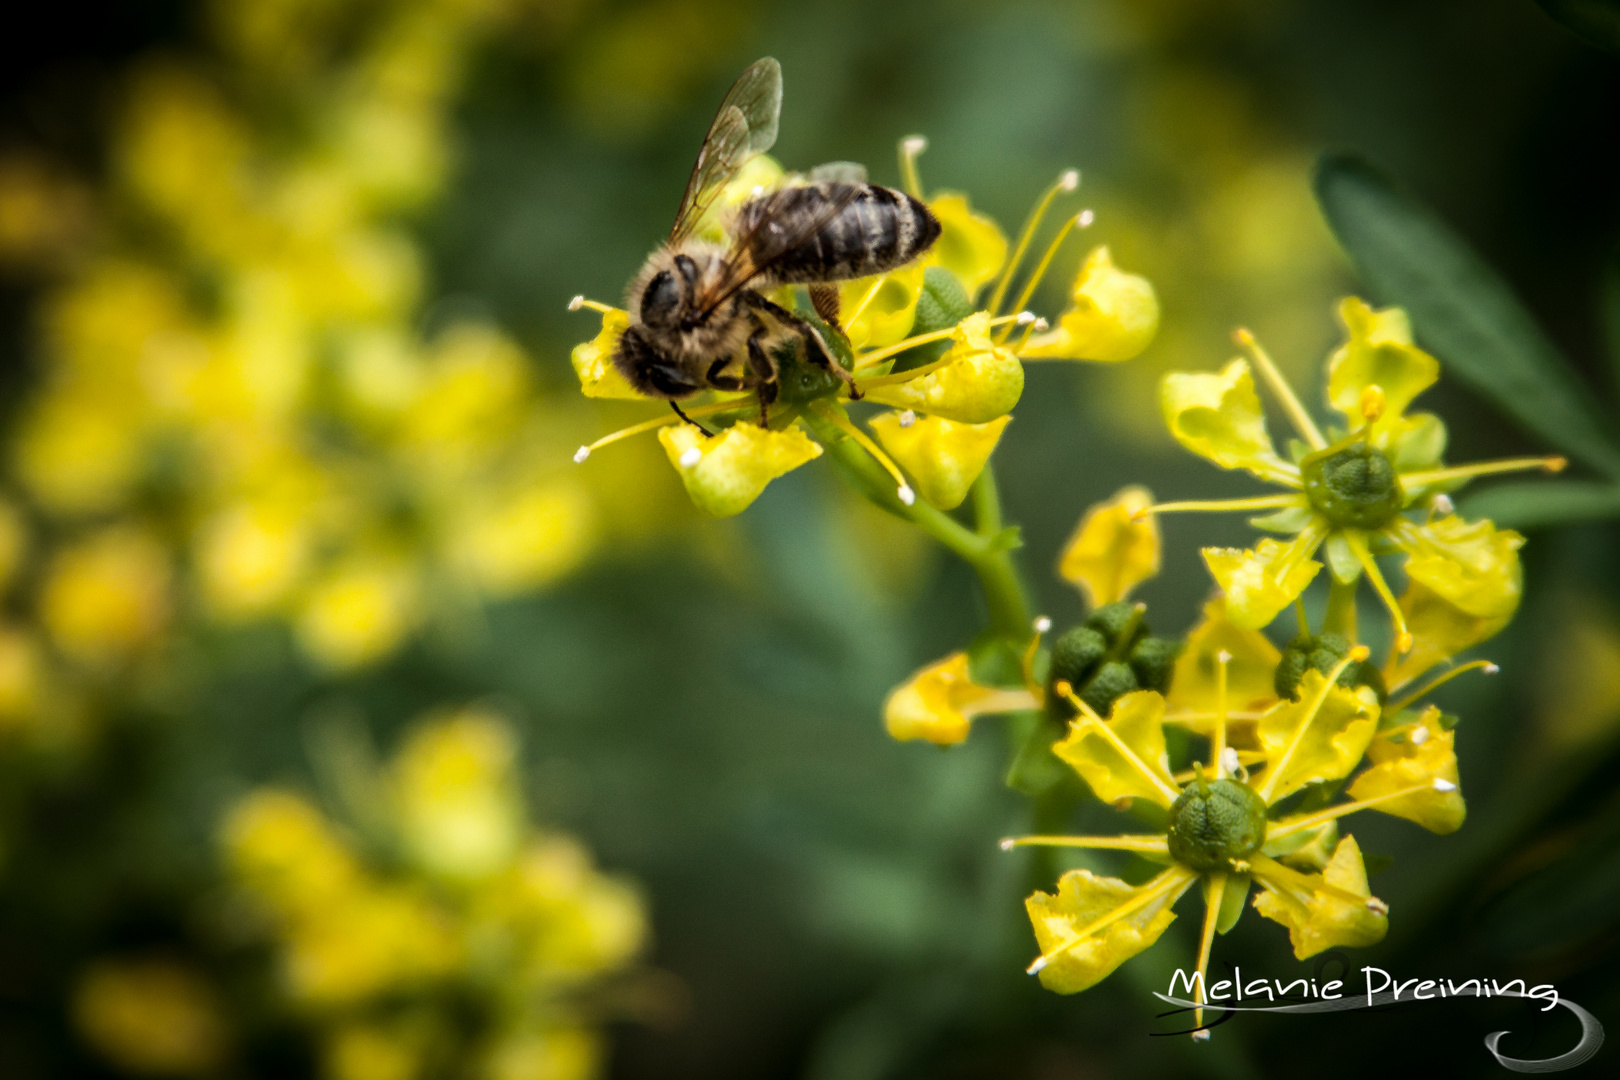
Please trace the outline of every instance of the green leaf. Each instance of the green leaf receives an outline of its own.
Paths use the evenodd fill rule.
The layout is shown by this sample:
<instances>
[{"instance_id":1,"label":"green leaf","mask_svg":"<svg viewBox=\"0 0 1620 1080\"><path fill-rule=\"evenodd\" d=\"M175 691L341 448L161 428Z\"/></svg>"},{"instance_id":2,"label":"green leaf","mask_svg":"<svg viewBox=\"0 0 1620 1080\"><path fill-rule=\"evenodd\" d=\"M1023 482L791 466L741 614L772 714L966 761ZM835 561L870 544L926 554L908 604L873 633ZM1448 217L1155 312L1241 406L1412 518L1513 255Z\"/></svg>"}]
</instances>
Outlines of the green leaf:
<instances>
[{"instance_id":1,"label":"green leaf","mask_svg":"<svg viewBox=\"0 0 1620 1080\"><path fill-rule=\"evenodd\" d=\"M1610 439L1605 422L1592 406L1590 392L1501 279L1436 216L1402 192L1367 162L1355 156L1328 154L1318 162L1314 185L1324 216L1376 299L1408 310L1418 342L1438 356L1448 372L1494 401L1504 412L1554 446L1609 475L1620 479L1620 448Z\"/></svg>"},{"instance_id":2,"label":"green leaf","mask_svg":"<svg viewBox=\"0 0 1620 1080\"><path fill-rule=\"evenodd\" d=\"M1537 0L1538 4L1552 18L1589 43L1610 52L1620 53L1620 0Z\"/></svg>"},{"instance_id":3,"label":"green leaf","mask_svg":"<svg viewBox=\"0 0 1620 1080\"><path fill-rule=\"evenodd\" d=\"M1620 486L1598 482L1569 480L1514 483L1499 485L1470 496L1462 504L1462 513L1469 518L1487 518L1498 525L1522 530L1593 522L1620 518Z\"/></svg>"}]
</instances>

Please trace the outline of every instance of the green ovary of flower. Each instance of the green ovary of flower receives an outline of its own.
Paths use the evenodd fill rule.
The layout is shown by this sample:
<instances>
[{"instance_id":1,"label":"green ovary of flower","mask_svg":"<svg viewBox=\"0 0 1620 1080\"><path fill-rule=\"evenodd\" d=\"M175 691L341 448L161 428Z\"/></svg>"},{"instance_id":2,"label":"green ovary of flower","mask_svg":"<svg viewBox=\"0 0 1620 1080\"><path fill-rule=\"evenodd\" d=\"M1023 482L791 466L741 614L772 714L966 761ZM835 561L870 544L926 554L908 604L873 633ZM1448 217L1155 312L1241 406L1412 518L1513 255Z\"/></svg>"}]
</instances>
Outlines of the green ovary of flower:
<instances>
[{"instance_id":1,"label":"green ovary of flower","mask_svg":"<svg viewBox=\"0 0 1620 1080\"><path fill-rule=\"evenodd\" d=\"M1201 873L1229 869L1233 861L1243 859L1259 850L1266 836L1266 803L1247 785L1223 778L1207 783L1199 782L1183 790L1169 811L1168 852L1175 860Z\"/></svg>"},{"instance_id":2,"label":"green ovary of flower","mask_svg":"<svg viewBox=\"0 0 1620 1080\"><path fill-rule=\"evenodd\" d=\"M1337 527L1377 529L1388 523L1402 508L1404 496L1394 465L1385 453L1365 443L1358 443L1342 449L1325 451L1306 457L1301 468L1304 490L1311 506Z\"/></svg>"}]
</instances>

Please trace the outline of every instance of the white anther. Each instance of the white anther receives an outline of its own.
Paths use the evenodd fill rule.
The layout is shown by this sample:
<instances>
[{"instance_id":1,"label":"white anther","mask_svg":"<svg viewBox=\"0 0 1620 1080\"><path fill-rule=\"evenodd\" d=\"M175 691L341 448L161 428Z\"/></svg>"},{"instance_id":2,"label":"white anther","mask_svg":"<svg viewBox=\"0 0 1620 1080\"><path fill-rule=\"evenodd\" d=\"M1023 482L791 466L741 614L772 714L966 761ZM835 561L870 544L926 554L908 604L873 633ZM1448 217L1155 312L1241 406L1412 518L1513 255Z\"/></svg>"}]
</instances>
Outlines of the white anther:
<instances>
[{"instance_id":1,"label":"white anther","mask_svg":"<svg viewBox=\"0 0 1620 1080\"><path fill-rule=\"evenodd\" d=\"M1499 665L1492 663L1488 663L1481 669L1484 674L1491 675L1499 673L1500 669Z\"/></svg>"},{"instance_id":2,"label":"white anther","mask_svg":"<svg viewBox=\"0 0 1620 1080\"><path fill-rule=\"evenodd\" d=\"M682 468L692 468L701 462L703 456L702 452L699 448L694 446L683 451L679 459L679 463Z\"/></svg>"},{"instance_id":3,"label":"white anther","mask_svg":"<svg viewBox=\"0 0 1620 1080\"><path fill-rule=\"evenodd\" d=\"M1230 663L1232 659L1232 654L1224 648L1217 652L1216 656L1217 662L1223 664Z\"/></svg>"},{"instance_id":4,"label":"white anther","mask_svg":"<svg viewBox=\"0 0 1620 1080\"><path fill-rule=\"evenodd\" d=\"M1413 745L1421 745L1427 741L1430 736L1429 730L1425 727L1416 727L1411 734L1410 740Z\"/></svg>"},{"instance_id":5,"label":"white anther","mask_svg":"<svg viewBox=\"0 0 1620 1080\"><path fill-rule=\"evenodd\" d=\"M1044 616L1038 616L1033 623L1033 627L1036 633L1040 634L1044 634L1051 630L1052 623L1051 618Z\"/></svg>"},{"instance_id":6,"label":"white anther","mask_svg":"<svg viewBox=\"0 0 1620 1080\"><path fill-rule=\"evenodd\" d=\"M1449 793L1457 790L1457 784L1441 778L1435 778L1432 782L1432 786L1435 791L1442 793Z\"/></svg>"},{"instance_id":7,"label":"white anther","mask_svg":"<svg viewBox=\"0 0 1620 1080\"><path fill-rule=\"evenodd\" d=\"M916 421L917 417L914 410L908 409L900 413L898 419L899 423L902 428L910 428Z\"/></svg>"},{"instance_id":8,"label":"white anther","mask_svg":"<svg viewBox=\"0 0 1620 1080\"><path fill-rule=\"evenodd\" d=\"M1211 1041L1212 1033L1208 1028L1193 1031L1190 1036L1193 1041L1202 1043Z\"/></svg>"},{"instance_id":9,"label":"white anther","mask_svg":"<svg viewBox=\"0 0 1620 1080\"><path fill-rule=\"evenodd\" d=\"M589 446L582 445L573 455L573 461L576 463L583 463L590 455L592 451Z\"/></svg>"},{"instance_id":10,"label":"white anther","mask_svg":"<svg viewBox=\"0 0 1620 1080\"><path fill-rule=\"evenodd\" d=\"M751 198L756 198L763 194L765 190L763 185L755 185L752 189L750 195Z\"/></svg>"},{"instance_id":11,"label":"white anther","mask_svg":"<svg viewBox=\"0 0 1620 1080\"><path fill-rule=\"evenodd\" d=\"M1364 903L1365 908L1370 912L1379 916L1387 916L1389 910L1387 904L1376 897L1368 897Z\"/></svg>"},{"instance_id":12,"label":"white anther","mask_svg":"<svg viewBox=\"0 0 1620 1080\"><path fill-rule=\"evenodd\" d=\"M1017 314L1015 321L1019 326L1028 325L1036 321L1037 317L1033 312L1027 311L1022 311Z\"/></svg>"},{"instance_id":13,"label":"white anther","mask_svg":"<svg viewBox=\"0 0 1620 1080\"><path fill-rule=\"evenodd\" d=\"M1449 515L1454 512L1454 504L1450 497L1444 494L1441 494L1434 497L1431 504L1435 512L1443 516Z\"/></svg>"},{"instance_id":14,"label":"white anther","mask_svg":"<svg viewBox=\"0 0 1620 1080\"><path fill-rule=\"evenodd\" d=\"M1032 975L1037 974L1049 964L1049 959L1043 955L1030 964L1025 973Z\"/></svg>"},{"instance_id":15,"label":"white anther","mask_svg":"<svg viewBox=\"0 0 1620 1080\"><path fill-rule=\"evenodd\" d=\"M1037 332L1043 332L1049 329L1050 323L1043 317L1035 320L1033 324L1033 330Z\"/></svg>"},{"instance_id":16,"label":"white anther","mask_svg":"<svg viewBox=\"0 0 1620 1080\"><path fill-rule=\"evenodd\" d=\"M1016 841L1012 838L1004 838L999 843L1001 850L1006 851L1012 850L1016 845Z\"/></svg>"},{"instance_id":17,"label":"white anther","mask_svg":"<svg viewBox=\"0 0 1620 1080\"><path fill-rule=\"evenodd\" d=\"M1077 215L1076 222L1079 228L1089 228L1095 221L1095 212L1089 208L1082 211Z\"/></svg>"},{"instance_id":18,"label":"white anther","mask_svg":"<svg viewBox=\"0 0 1620 1080\"><path fill-rule=\"evenodd\" d=\"M926 137L920 136L911 136L904 139L902 143L902 150L909 155L914 155L922 153L927 149L928 141Z\"/></svg>"},{"instance_id":19,"label":"white anther","mask_svg":"<svg viewBox=\"0 0 1620 1080\"><path fill-rule=\"evenodd\" d=\"M585 297L581 294L573 297L568 305L568 310L573 311L579 310L584 305Z\"/></svg>"},{"instance_id":20,"label":"white anther","mask_svg":"<svg viewBox=\"0 0 1620 1080\"><path fill-rule=\"evenodd\" d=\"M1079 186L1080 180L1080 175L1078 171L1071 169L1062 174L1059 181L1060 186L1062 190L1072 192Z\"/></svg>"},{"instance_id":21,"label":"white anther","mask_svg":"<svg viewBox=\"0 0 1620 1080\"><path fill-rule=\"evenodd\" d=\"M1238 753L1233 747L1227 746L1222 749L1220 762L1224 772L1230 775L1235 775L1242 768Z\"/></svg>"},{"instance_id":22,"label":"white anther","mask_svg":"<svg viewBox=\"0 0 1620 1080\"><path fill-rule=\"evenodd\" d=\"M915 503L916 497L914 490L908 484L901 484L897 491L897 495L900 501L905 505L909 507Z\"/></svg>"}]
</instances>

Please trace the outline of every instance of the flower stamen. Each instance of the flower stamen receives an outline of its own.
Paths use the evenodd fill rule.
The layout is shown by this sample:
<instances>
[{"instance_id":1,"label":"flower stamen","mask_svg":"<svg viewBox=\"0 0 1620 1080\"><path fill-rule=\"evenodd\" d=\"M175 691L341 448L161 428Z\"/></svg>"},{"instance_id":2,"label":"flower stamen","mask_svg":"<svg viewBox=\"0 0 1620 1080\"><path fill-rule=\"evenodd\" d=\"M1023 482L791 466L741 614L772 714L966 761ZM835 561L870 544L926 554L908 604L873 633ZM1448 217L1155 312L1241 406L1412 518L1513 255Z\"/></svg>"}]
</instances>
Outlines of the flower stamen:
<instances>
[{"instance_id":1,"label":"flower stamen","mask_svg":"<svg viewBox=\"0 0 1620 1080\"><path fill-rule=\"evenodd\" d=\"M1413 646L1413 636L1408 629L1398 601L1394 596L1370 552L1365 534L1358 530L1344 529L1343 534L1346 543L1356 558L1370 582L1390 613L1396 637L1395 646L1399 654L1409 652Z\"/></svg>"},{"instance_id":2,"label":"flower stamen","mask_svg":"<svg viewBox=\"0 0 1620 1080\"><path fill-rule=\"evenodd\" d=\"M1050 243L1029 279L1022 288L1018 298L1012 306L1016 309L1023 309L1035 293L1059 250L1071 231L1081 226L1081 215L1075 215L1065 219L1064 223Z\"/></svg>"},{"instance_id":3,"label":"flower stamen","mask_svg":"<svg viewBox=\"0 0 1620 1080\"><path fill-rule=\"evenodd\" d=\"M1026 970L1026 974L1036 974L1057 958L1082 943L1096 933L1177 889L1184 889L1199 876L1183 867L1175 866L1164 871L1146 885L1139 895L1078 931L1069 941L1038 957Z\"/></svg>"},{"instance_id":4,"label":"flower stamen","mask_svg":"<svg viewBox=\"0 0 1620 1080\"><path fill-rule=\"evenodd\" d=\"M609 305L596 301L587 299L582 295L575 295L568 305L568 311L576 311L585 308L604 314L618 310Z\"/></svg>"},{"instance_id":5,"label":"flower stamen","mask_svg":"<svg viewBox=\"0 0 1620 1080\"><path fill-rule=\"evenodd\" d=\"M1234 340L1246 350L1270 388L1281 404L1299 435L1315 450L1323 450L1329 445L1266 351L1260 345L1254 335L1246 328L1238 328L1234 333Z\"/></svg>"},{"instance_id":6,"label":"flower stamen","mask_svg":"<svg viewBox=\"0 0 1620 1080\"><path fill-rule=\"evenodd\" d=\"M1205 915L1202 932L1198 962L1197 992L1195 998L1198 1007L1195 1011L1195 1030L1192 1034L1197 1042L1209 1039L1209 1032L1203 1028L1203 1007L1206 1001L1205 977L1227 882L1227 873L1217 871L1208 878L1205 897Z\"/></svg>"},{"instance_id":7,"label":"flower stamen","mask_svg":"<svg viewBox=\"0 0 1620 1080\"><path fill-rule=\"evenodd\" d=\"M1402 474L1401 479L1403 485L1410 487L1517 471L1526 471L1538 468L1551 473L1561 472L1567 465L1567 458L1556 456L1516 458Z\"/></svg>"},{"instance_id":8,"label":"flower stamen","mask_svg":"<svg viewBox=\"0 0 1620 1080\"><path fill-rule=\"evenodd\" d=\"M1273 800L1274 791L1292 758L1324 705L1329 694L1349 665L1366 659L1370 651L1363 645L1357 645L1334 667L1315 696L1303 722L1298 726L1284 751L1273 764L1268 766L1265 781L1256 793L1269 805ZM1276 835L1272 829L1267 831L1268 838Z\"/></svg>"},{"instance_id":9,"label":"flower stamen","mask_svg":"<svg viewBox=\"0 0 1620 1080\"><path fill-rule=\"evenodd\" d=\"M1027 689L1044 707L1044 690L1037 682L1034 675L1034 663L1043 635L1050 630L1052 624L1050 617L1040 616L1033 620L1033 636L1021 659L1021 673Z\"/></svg>"},{"instance_id":10,"label":"flower stamen","mask_svg":"<svg viewBox=\"0 0 1620 1080\"><path fill-rule=\"evenodd\" d=\"M1047 189L1027 219L1020 233L1014 249L992 295L988 309L993 313L999 311L1014 276L1040 223L1053 200L1061 193L1072 192L1080 186L1080 173L1076 170L1068 170L1051 186Z\"/></svg>"},{"instance_id":11,"label":"flower stamen","mask_svg":"<svg viewBox=\"0 0 1620 1080\"><path fill-rule=\"evenodd\" d=\"M582 463L596 450L615 442L637 435L657 430L658 428L683 421L679 415L662 416L615 431L579 448L572 457L576 463ZM739 406L738 401L724 401L686 409L687 417L706 416L736 410Z\"/></svg>"},{"instance_id":12,"label":"flower stamen","mask_svg":"<svg viewBox=\"0 0 1620 1080\"><path fill-rule=\"evenodd\" d=\"M1266 836L1268 844L1273 841L1379 804L1430 790L1444 793L1456 790L1456 785L1440 777L1421 783L1357 801L1342 804L1302 817L1279 822L1269 827Z\"/></svg>"},{"instance_id":13,"label":"flower stamen","mask_svg":"<svg viewBox=\"0 0 1620 1080\"><path fill-rule=\"evenodd\" d=\"M1079 718L1076 722L1085 722L1095 725L1109 744L1162 795L1167 807L1175 802L1180 793L1179 789L1169 786L1143 762L1140 758L1098 714L1076 694L1068 681L1059 679L1054 683L1053 690L1076 708Z\"/></svg>"},{"instance_id":14,"label":"flower stamen","mask_svg":"<svg viewBox=\"0 0 1620 1080\"><path fill-rule=\"evenodd\" d=\"M1088 836L1031 835L1005 838L1000 843L1001 850L1007 851L1026 846L1046 846L1135 851L1153 853L1168 853L1168 843L1163 837L1126 835L1110 837Z\"/></svg>"},{"instance_id":15,"label":"flower stamen","mask_svg":"<svg viewBox=\"0 0 1620 1080\"><path fill-rule=\"evenodd\" d=\"M950 338L958 331L955 326L914 336L859 357L856 365L857 369L868 368L915 346ZM926 375L954 361L948 353L930 364L889 375L863 378L860 386L868 387L903 383ZM998 326L1017 321L1020 315L1009 315L992 318L988 322L988 326Z\"/></svg>"},{"instance_id":16,"label":"flower stamen","mask_svg":"<svg viewBox=\"0 0 1620 1080\"><path fill-rule=\"evenodd\" d=\"M1196 500L1159 503L1139 508L1133 515L1133 521L1140 521L1151 515L1180 512L1231 512L1299 507L1307 506L1308 502L1302 495L1287 495L1261 496L1242 499L1222 500Z\"/></svg>"},{"instance_id":17,"label":"flower stamen","mask_svg":"<svg viewBox=\"0 0 1620 1080\"><path fill-rule=\"evenodd\" d=\"M925 199L917 166L917 157L929 147L927 137L914 135L902 139L899 145L899 163L904 189L911 195L921 201Z\"/></svg>"},{"instance_id":18,"label":"flower stamen","mask_svg":"<svg viewBox=\"0 0 1620 1080\"><path fill-rule=\"evenodd\" d=\"M850 421L839 409L828 406L821 402L813 402L810 407L820 416L825 419L851 438L886 470L897 484L896 496L902 504L908 507L913 506L917 497L902 472L892 459L873 440Z\"/></svg>"},{"instance_id":19,"label":"flower stamen","mask_svg":"<svg viewBox=\"0 0 1620 1080\"><path fill-rule=\"evenodd\" d=\"M1500 670L1497 664L1488 660L1480 659L1453 668L1435 679L1421 689L1385 706L1386 712L1397 712L1410 706L1451 680L1471 670L1478 670L1487 675L1495 674Z\"/></svg>"}]
</instances>

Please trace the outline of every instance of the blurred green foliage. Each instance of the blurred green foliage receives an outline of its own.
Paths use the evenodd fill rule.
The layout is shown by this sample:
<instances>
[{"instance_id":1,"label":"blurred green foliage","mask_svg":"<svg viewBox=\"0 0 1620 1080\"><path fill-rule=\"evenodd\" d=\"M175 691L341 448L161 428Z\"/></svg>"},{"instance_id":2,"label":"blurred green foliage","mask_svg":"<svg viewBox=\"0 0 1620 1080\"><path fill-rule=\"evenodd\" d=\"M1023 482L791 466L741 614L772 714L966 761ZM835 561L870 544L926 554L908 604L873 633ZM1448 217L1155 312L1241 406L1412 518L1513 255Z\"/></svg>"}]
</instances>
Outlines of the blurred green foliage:
<instances>
[{"instance_id":1,"label":"blurred green foliage","mask_svg":"<svg viewBox=\"0 0 1620 1080\"><path fill-rule=\"evenodd\" d=\"M1572 1032L1504 1006L1464 1002L1356 1016L1248 1018L1225 1024L1208 1047L1149 1035L1170 970L1191 965L1195 927L1183 925L1081 1000L1048 996L1020 972L1032 949L1019 902L1037 875L995 840L1025 827L1023 801L1002 786L1003 736L987 721L966 745L943 753L890 742L877 717L883 693L907 672L965 641L980 622L968 573L809 470L784 477L736 521L700 522L658 457L620 446L591 459L624 479L592 490L601 531L582 557L509 588L437 591L397 640L354 663L325 663L282 613L221 620L195 589L194 517L178 512L161 456L124 504L66 512L21 495L0 674L52 672L9 718L0 768L0 1071L9 1076L201 1074L299 1077L322 1068L315 1029L282 1001L269 939L241 935L217 842L222 814L262 784L293 788L341 819L344 797L321 767L322 731L360 730L390 758L425 709L485 701L517 723L529 818L585 838L598 865L640 881L651 926L649 999L593 1005L613 1026L610 1076L766 1076L1362 1075L1369 1067L1438 1076L1494 1073L1482 1034L1512 1028L1503 1050L1527 1057L1568 1048ZM1352 259L1342 260L1312 202L1310 164L1322 146L1354 147L1419 194L1385 211L1409 214L1490 287L1469 300L1491 354L1433 344L1448 374L1436 392L1460 460L1604 443L1615 423L1586 387L1614 380L1597 316L1617 234L1619 67L1522 0L1200 0L898 4L578 0L528 4L464 42L464 61L430 111L445 155L437 182L360 215L419 254L420 288L386 314L423 364L448 327L481 327L522 373L513 415L534 419L537 470L628 413L575 403L567 350L595 330L564 306L577 292L611 299L665 230L712 106L743 64L768 52L782 60L788 89L777 155L791 167L851 158L891 183L894 140L925 131L929 187L961 189L1006 223L1061 169L1075 165L1116 257L1159 288L1165 328L1147 356L1110 370L1036 365L997 462L1009 520L1020 523L1041 611L1074 623L1082 602L1044 573L1085 506L1134 481L1168 498L1210 488L1209 472L1166 439L1153 398L1160 372L1219 365L1233 324L1251 325L1307 388L1331 339L1327 303L1355 285L1412 307L1418 334L1445 332L1326 208ZM1504 669L1488 689L1461 679L1438 696L1459 727L1471 817L1445 844L1392 822L1357 827L1365 850L1394 857L1375 885L1395 914L1385 943L1342 961L1412 974L1525 976L1610 1019L1620 1010L1613 917L1620 885L1620 573L1608 475L1577 474L1557 489L1581 512L1525 509L1527 602L1487 651ZM0 183L9 445L16 447L55 370L46 305L111 255L162 266L210 328L229 324L190 256L222 238L209 232L178 244L122 180L116 153L140 72L178 63L248 118L270 162L303 163L339 74L398 4L251 3L223 30L215 7L122 5L112 32L71 25L7 79ZM69 549L92 571L73 612L122 596L112 668L35 629L49 553ZM1209 587L1192 546L1246 541L1244 524L1166 521L1166 572L1141 587L1161 634L1192 625ZM1562 399L1584 428L1491 389L1527 352L1567 357ZM345 461L391 461L401 445L331 410L340 394L296 415ZM153 1011L133 1026L193 1033L136 1057L109 1052L132 984ZM1287 970L1287 947L1247 919L1224 945L1256 970ZM363 474L349 499L390 530L400 519ZM409 533L412 566L457 566L430 531ZM91 387L122 410L140 393L90 367ZM216 159L204 158L195 191L217 191ZM282 30L298 48L242 51ZM476 21L489 13L471 0L442 9ZM91 444L69 440L62 460L82 466ZM470 490L454 475L435 489L448 499ZM152 534L107 530L131 515ZM7 490L25 491L13 449Z\"/></svg>"}]
</instances>

